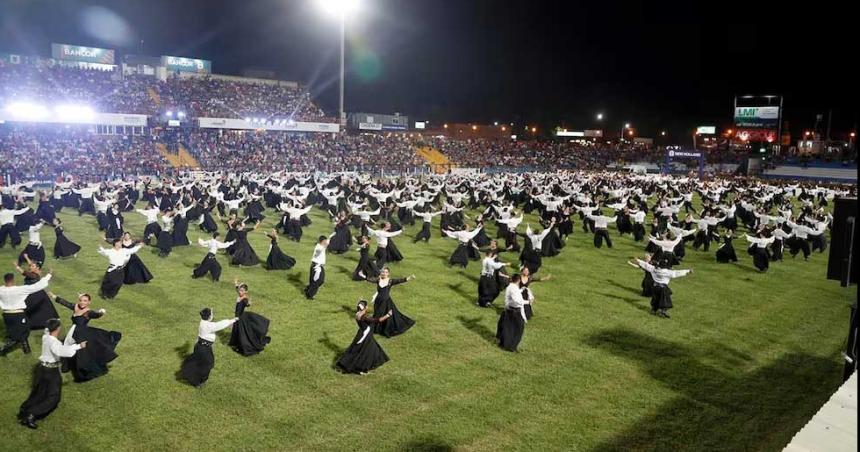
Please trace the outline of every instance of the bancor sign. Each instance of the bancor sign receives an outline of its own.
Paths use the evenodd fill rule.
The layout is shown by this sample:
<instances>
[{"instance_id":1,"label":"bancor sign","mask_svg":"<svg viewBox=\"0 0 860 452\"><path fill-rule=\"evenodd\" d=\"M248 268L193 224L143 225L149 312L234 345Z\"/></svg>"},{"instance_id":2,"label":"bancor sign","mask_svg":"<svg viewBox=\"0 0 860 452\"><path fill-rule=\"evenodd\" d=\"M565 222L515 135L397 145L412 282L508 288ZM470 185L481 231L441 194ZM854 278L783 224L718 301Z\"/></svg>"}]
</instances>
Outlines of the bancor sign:
<instances>
[{"instance_id":1,"label":"bancor sign","mask_svg":"<svg viewBox=\"0 0 860 452\"><path fill-rule=\"evenodd\" d=\"M79 46L64 44L52 43L52 57L57 60L86 62L104 64L114 64L115 60L115 54L114 50L100 48Z\"/></svg>"}]
</instances>

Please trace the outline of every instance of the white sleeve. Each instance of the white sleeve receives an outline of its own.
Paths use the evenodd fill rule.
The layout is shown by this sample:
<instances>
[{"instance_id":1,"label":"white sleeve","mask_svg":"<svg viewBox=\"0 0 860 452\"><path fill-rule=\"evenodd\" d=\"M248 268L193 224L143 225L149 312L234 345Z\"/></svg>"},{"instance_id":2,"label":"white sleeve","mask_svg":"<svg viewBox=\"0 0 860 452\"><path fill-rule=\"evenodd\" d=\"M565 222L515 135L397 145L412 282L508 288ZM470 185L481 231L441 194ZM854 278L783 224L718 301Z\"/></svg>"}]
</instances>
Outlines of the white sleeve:
<instances>
[{"instance_id":1,"label":"white sleeve","mask_svg":"<svg viewBox=\"0 0 860 452\"><path fill-rule=\"evenodd\" d=\"M74 356L77 350L78 350L82 347L78 344L68 345L64 345L58 340L51 340L50 343L50 349L53 354L57 356L66 358Z\"/></svg>"}]
</instances>

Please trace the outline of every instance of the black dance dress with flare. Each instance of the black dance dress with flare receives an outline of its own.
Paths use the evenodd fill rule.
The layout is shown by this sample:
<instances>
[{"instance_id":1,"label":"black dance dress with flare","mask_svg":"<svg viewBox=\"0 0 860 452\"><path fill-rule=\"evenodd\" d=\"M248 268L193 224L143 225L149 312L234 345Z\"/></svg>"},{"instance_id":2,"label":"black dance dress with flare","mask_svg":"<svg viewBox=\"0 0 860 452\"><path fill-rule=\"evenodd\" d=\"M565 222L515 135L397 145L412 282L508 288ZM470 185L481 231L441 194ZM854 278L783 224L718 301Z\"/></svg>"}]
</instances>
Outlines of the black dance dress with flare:
<instances>
[{"instance_id":1,"label":"black dance dress with flare","mask_svg":"<svg viewBox=\"0 0 860 452\"><path fill-rule=\"evenodd\" d=\"M494 300L498 297L500 290L498 282L498 278L494 275L487 275L481 274L478 285L478 304L482 307L487 307L492 304Z\"/></svg>"},{"instance_id":2,"label":"black dance dress with flare","mask_svg":"<svg viewBox=\"0 0 860 452\"><path fill-rule=\"evenodd\" d=\"M266 262L266 270L289 270L296 264L296 260L282 252L277 242L277 238L271 238L271 243L269 253Z\"/></svg>"},{"instance_id":3,"label":"black dance dress with flare","mask_svg":"<svg viewBox=\"0 0 860 452\"><path fill-rule=\"evenodd\" d=\"M132 285L135 284L143 284L147 283L153 279L153 276L138 255L136 253L130 255L129 259L124 268L124 284ZM129 245L122 244L124 249L132 248L137 245L133 243Z\"/></svg>"},{"instance_id":4,"label":"black dance dress with flare","mask_svg":"<svg viewBox=\"0 0 860 452\"><path fill-rule=\"evenodd\" d=\"M355 281L361 281L367 278L375 278L379 276L379 270L375 262L369 257L369 245L360 247L360 257L357 266L353 273L352 279Z\"/></svg>"},{"instance_id":5,"label":"black dance dress with flare","mask_svg":"<svg viewBox=\"0 0 860 452\"><path fill-rule=\"evenodd\" d=\"M55 229L56 239L54 247L54 257L58 259L66 258L74 256L81 250L80 246L68 239L64 234L62 226L57 226Z\"/></svg>"},{"instance_id":6,"label":"black dance dress with flare","mask_svg":"<svg viewBox=\"0 0 860 452\"><path fill-rule=\"evenodd\" d=\"M233 252L231 258L231 265L248 266L253 266L258 265L260 261L247 239L248 232L245 230L236 230L235 234L235 242L233 246Z\"/></svg>"},{"instance_id":7,"label":"black dance dress with flare","mask_svg":"<svg viewBox=\"0 0 860 452\"><path fill-rule=\"evenodd\" d=\"M386 247L377 247L375 254L377 262L391 263L389 262L399 262L403 260L403 257L399 250L396 246L392 238L388 238L388 242Z\"/></svg>"},{"instance_id":8,"label":"black dance dress with flare","mask_svg":"<svg viewBox=\"0 0 860 452\"><path fill-rule=\"evenodd\" d=\"M352 342L345 352L337 360L336 365L343 373L364 373L379 367L390 360L374 337L374 327L379 324L379 319L365 315L363 318L355 320L358 326L358 330Z\"/></svg>"},{"instance_id":9,"label":"black dance dress with flare","mask_svg":"<svg viewBox=\"0 0 860 452\"><path fill-rule=\"evenodd\" d=\"M241 298L237 300L235 311L235 315L238 319L233 325L229 345L237 352L245 356L255 355L264 350L265 346L270 342L270 338L268 334L270 320L253 312L245 311L250 301L246 298Z\"/></svg>"},{"instance_id":10,"label":"black dance dress with flare","mask_svg":"<svg viewBox=\"0 0 860 452\"><path fill-rule=\"evenodd\" d=\"M515 308L505 308L502 312L497 323L497 330L496 337L499 342L499 347L507 351L516 352L523 336L526 321L523 317L523 311Z\"/></svg>"},{"instance_id":11,"label":"black dance dress with flare","mask_svg":"<svg viewBox=\"0 0 860 452\"><path fill-rule=\"evenodd\" d=\"M342 221L338 221L335 227L335 234L330 241L327 250L335 254L341 254L348 251L352 242L352 236L350 231L349 224L346 220Z\"/></svg>"},{"instance_id":12,"label":"black dance dress with flare","mask_svg":"<svg viewBox=\"0 0 860 452\"><path fill-rule=\"evenodd\" d=\"M392 316L386 320L375 325L375 333L390 338L404 333L414 325L414 320L401 313L390 296L390 291L392 286L406 282L406 278L393 278L388 280L388 284L383 287L380 280L374 278L367 280L376 284L377 291L374 296L373 303L374 318L380 318L392 310Z\"/></svg>"},{"instance_id":13,"label":"black dance dress with flare","mask_svg":"<svg viewBox=\"0 0 860 452\"><path fill-rule=\"evenodd\" d=\"M716 258L717 262L722 263L737 262L738 260L735 250L733 246L733 237L725 237L724 241L716 251Z\"/></svg>"},{"instance_id":14,"label":"black dance dress with flare","mask_svg":"<svg viewBox=\"0 0 860 452\"><path fill-rule=\"evenodd\" d=\"M172 236L172 247L189 246L190 243L187 237L188 226L188 222L187 218L176 214L174 218Z\"/></svg>"},{"instance_id":15,"label":"black dance dress with flare","mask_svg":"<svg viewBox=\"0 0 860 452\"><path fill-rule=\"evenodd\" d=\"M184 380L193 386L198 387L207 381L211 372L215 365L215 358L212 349L213 343L198 337L198 339L194 347L192 354L186 357L181 365L180 374Z\"/></svg>"},{"instance_id":16,"label":"black dance dress with flare","mask_svg":"<svg viewBox=\"0 0 860 452\"><path fill-rule=\"evenodd\" d=\"M45 290L42 290L28 295L25 300L26 305L25 312L30 329L32 330L45 328L48 320L54 318L60 317L57 312ZM36 284L41 278L37 275L33 275L26 272L24 281L26 285Z\"/></svg>"},{"instance_id":17,"label":"black dance dress with flare","mask_svg":"<svg viewBox=\"0 0 860 452\"><path fill-rule=\"evenodd\" d=\"M118 357L115 350L122 337L121 333L114 331L109 331L89 326L90 320L98 318L103 315L96 311L89 311L82 315L72 317L73 328L70 332L75 343L87 342L87 347L78 351L74 356L68 359L68 366L76 382L83 382L91 380L108 373L108 364ZM56 302L74 311L75 304L58 297Z\"/></svg>"}]
</instances>

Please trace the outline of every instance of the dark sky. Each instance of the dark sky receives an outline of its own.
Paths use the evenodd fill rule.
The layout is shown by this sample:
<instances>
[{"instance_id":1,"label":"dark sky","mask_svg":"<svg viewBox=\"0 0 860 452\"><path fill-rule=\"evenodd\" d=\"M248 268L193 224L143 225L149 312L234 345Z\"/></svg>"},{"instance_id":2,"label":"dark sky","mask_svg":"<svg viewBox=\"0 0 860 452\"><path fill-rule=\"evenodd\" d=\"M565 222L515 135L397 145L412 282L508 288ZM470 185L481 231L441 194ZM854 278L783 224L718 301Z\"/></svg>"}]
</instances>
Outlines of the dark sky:
<instances>
[{"instance_id":1,"label":"dark sky","mask_svg":"<svg viewBox=\"0 0 860 452\"><path fill-rule=\"evenodd\" d=\"M857 7L854 3L806 2L792 11L787 3L665 2L614 3L608 1L362 0L363 12L348 24L347 110L381 113L401 112L417 119L490 123L494 121L559 125L575 129L598 127L615 130L629 121L646 137L666 128L675 137L698 125L730 125L734 94L784 94L786 118L795 132L813 126L816 114L833 109L834 132L848 131L858 122ZM121 53L167 54L212 59L215 72L233 74L248 66L274 69L281 78L306 84L329 113L336 114L338 24L322 14L313 0L124 0L102 1L68 0L0 0L0 50L49 55L51 41L114 48ZM602 127L593 118L598 111L606 114Z\"/></svg>"}]
</instances>

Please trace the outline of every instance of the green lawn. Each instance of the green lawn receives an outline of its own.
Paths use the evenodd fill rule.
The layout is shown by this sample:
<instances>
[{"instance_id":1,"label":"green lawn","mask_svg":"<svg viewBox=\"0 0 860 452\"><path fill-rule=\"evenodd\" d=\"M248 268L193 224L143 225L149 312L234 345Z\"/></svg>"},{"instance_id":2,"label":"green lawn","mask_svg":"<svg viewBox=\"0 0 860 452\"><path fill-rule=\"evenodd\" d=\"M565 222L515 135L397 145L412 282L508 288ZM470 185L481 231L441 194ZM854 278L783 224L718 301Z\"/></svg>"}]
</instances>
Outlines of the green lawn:
<instances>
[{"instance_id":1,"label":"green lawn","mask_svg":"<svg viewBox=\"0 0 860 452\"><path fill-rule=\"evenodd\" d=\"M648 315L648 300L638 295L642 272L624 264L629 257L642 255L643 245L613 234L616 248L596 250L577 220L576 231L559 257L546 259L541 273L552 273L554 280L535 285L535 317L528 323L520 354L502 352L493 344L497 311L475 307L479 264L473 263L465 271L445 265L456 242L439 238L438 226L429 245L410 243L418 225L394 240L407 259L391 268L395 277L416 273L419 279L393 289L393 300L418 323L407 334L393 339L377 338L392 360L368 376L342 375L331 368L336 357L350 343L356 328L351 313L358 297L371 298L375 286L350 280L358 252L329 257L326 283L314 302L302 298L314 238L333 230L322 211L314 209L302 244L281 240L281 249L299 261L290 272L268 272L261 268L232 268L219 256L225 272L219 284L189 278L193 267L207 251L197 246L177 249L165 260L148 248L139 254L156 277L149 285L124 287L116 300L94 302L109 314L93 324L124 333L110 375L79 385L66 373L61 406L33 432L17 425L15 416L30 387L30 370L38 357L41 332L33 332L34 353L25 357L19 350L0 360L2 450L695 450L781 450L841 383L841 352L847 330L848 306L857 292L825 279L826 253L773 264L767 275L755 272L742 239L736 241L740 264L717 265L712 254L689 250L682 268L695 268L693 275L672 282L676 306L669 321ZM199 391L175 379L180 363L195 341L199 308L213 306L218 319L232 315L235 298L232 281L235 276L249 284L255 311L270 318L272 342L262 354L246 359L226 347L227 329L215 349L217 364L208 383ZM56 271L50 289L68 299L80 290L96 293L107 262L95 252L101 238L94 218L63 212L67 235L85 248L76 260L46 263ZM264 260L269 243L261 230L251 234L252 245ZM127 229L141 234L144 224L141 215L126 213ZM6 246L0 253L6 272L17 254ZM55 236L47 226L42 233L49 256ZM278 219L269 209L266 227ZM66 328L71 312L60 310ZM195 241L199 235L193 226L188 238Z\"/></svg>"}]
</instances>

